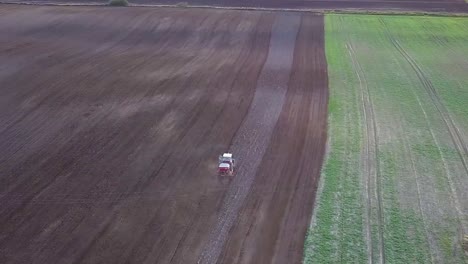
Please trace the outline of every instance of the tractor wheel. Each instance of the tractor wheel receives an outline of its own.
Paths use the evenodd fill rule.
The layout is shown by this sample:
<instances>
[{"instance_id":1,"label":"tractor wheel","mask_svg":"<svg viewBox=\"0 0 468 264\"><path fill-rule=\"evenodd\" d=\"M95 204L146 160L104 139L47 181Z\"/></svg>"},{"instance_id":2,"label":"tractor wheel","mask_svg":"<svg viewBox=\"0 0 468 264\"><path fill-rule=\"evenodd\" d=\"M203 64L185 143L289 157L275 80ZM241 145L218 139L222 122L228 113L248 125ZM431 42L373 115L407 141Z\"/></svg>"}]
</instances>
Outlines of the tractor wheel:
<instances>
[{"instance_id":1,"label":"tractor wheel","mask_svg":"<svg viewBox=\"0 0 468 264\"><path fill-rule=\"evenodd\" d=\"M468 235L464 235L462 243L462 246L465 252L465 254L467 254L468 256Z\"/></svg>"}]
</instances>

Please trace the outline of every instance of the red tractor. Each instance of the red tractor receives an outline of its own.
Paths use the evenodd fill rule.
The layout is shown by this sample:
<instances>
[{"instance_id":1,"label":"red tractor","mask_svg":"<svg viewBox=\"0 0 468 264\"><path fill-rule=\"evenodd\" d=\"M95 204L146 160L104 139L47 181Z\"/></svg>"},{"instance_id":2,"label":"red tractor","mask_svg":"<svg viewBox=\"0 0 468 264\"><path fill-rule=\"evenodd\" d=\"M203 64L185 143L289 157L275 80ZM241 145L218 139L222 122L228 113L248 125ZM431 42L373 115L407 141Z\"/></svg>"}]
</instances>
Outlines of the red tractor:
<instances>
[{"instance_id":1,"label":"red tractor","mask_svg":"<svg viewBox=\"0 0 468 264\"><path fill-rule=\"evenodd\" d=\"M220 175L227 175L232 176L234 173L234 167L235 161L232 157L232 153L224 153L224 154L219 156L218 169L219 176Z\"/></svg>"}]
</instances>

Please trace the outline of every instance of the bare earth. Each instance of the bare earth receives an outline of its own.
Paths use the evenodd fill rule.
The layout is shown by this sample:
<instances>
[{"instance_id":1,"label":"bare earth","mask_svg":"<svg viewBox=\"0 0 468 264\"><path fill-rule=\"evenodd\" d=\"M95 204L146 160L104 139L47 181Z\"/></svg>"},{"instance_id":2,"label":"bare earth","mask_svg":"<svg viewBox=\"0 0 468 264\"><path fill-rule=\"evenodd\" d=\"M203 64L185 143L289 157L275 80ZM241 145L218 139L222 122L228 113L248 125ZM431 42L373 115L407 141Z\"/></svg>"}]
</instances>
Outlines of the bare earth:
<instances>
[{"instance_id":1,"label":"bare earth","mask_svg":"<svg viewBox=\"0 0 468 264\"><path fill-rule=\"evenodd\" d=\"M96 7L32 7L5 5L0 7L0 166L0 263L221 263L299 263L302 259L303 243L311 214L326 140L327 79L322 16L311 14L189 9L100 8ZM233 180L216 176L217 156L228 149L239 155L239 170Z\"/></svg>"}]
</instances>

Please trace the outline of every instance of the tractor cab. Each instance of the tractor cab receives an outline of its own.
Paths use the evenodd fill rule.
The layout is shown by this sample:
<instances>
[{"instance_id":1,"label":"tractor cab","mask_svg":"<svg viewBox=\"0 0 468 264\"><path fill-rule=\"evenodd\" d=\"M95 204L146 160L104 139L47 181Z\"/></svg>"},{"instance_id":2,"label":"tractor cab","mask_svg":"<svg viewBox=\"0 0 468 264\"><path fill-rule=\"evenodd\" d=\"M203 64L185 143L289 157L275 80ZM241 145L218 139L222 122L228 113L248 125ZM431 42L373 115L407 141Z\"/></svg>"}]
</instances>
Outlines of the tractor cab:
<instances>
[{"instance_id":1,"label":"tractor cab","mask_svg":"<svg viewBox=\"0 0 468 264\"><path fill-rule=\"evenodd\" d=\"M218 173L221 175L233 175L234 171L234 167L235 161L232 157L232 153L224 153L224 154L219 156L218 169Z\"/></svg>"}]
</instances>

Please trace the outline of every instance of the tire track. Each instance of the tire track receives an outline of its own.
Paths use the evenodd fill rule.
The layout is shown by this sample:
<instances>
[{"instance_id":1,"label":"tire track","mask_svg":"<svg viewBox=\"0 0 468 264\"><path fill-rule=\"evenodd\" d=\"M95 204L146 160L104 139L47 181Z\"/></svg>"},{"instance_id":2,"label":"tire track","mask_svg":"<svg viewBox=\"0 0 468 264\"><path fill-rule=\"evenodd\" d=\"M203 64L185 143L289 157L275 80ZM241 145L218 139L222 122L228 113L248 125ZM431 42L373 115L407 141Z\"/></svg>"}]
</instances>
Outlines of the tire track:
<instances>
[{"instance_id":1,"label":"tire track","mask_svg":"<svg viewBox=\"0 0 468 264\"><path fill-rule=\"evenodd\" d=\"M383 26L385 33L393 45L405 59L415 72L423 87L431 99L432 103L433 104L443 120L449 134L459 156L466 174L468 177L468 163L465 158L468 154L468 149L459 130L439 96L432 83L422 70L417 62L402 46L399 42L390 32L388 27L383 19L379 18L379 20ZM435 135L431 132L433 138L437 145L440 154L443 161L446 172L446 176L451 192L451 196L454 202L458 214L457 218L460 225L464 231L465 227L461 218L464 214L461 210L462 206L457 196L456 188L450 173L449 173L446 162L439 145L435 139Z\"/></svg>"},{"instance_id":2,"label":"tire track","mask_svg":"<svg viewBox=\"0 0 468 264\"><path fill-rule=\"evenodd\" d=\"M434 105L441 116L444 122L452 140L456 148L464 167L466 173L468 176L468 163L465 158L465 156L468 156L468 148L462 137L458 127L456 125L445 106L441 100L435 88L429 78L424 73L419 65L400 44L399 41L392 36L386 24L380 17L379 19L383 26L387 35L394 46L412 67L421 83L430 97Z\"/></svg>"},{"instance_id":3,"label":"tire track","mask_svg":"<svg viewBox=\"0 0 468 264\"><path fill-rule=\"evenodd\" d=\"M441 258L434 240L431 238L431 234L428 228L427 218L427 214L422 202L423 201L422 194L423 192L421 186L420 179L420 175L417 170L415 158L412 152L410 140L402 127L403 119L402 120L403 115L400 108L398 108L398 124L397 128L403 143L405 153L408 157L410 161L410 169L414 176L414 180L416 188L418 210L421 217L423 223L423 227L426 238L429 244L430 250L429 254L430 256L430 263L437 263L441 262ZM420 100L417 94L413 90L412 93L416 99L424 115L427 126L431 134L433 139L438 147L439 146L435 138L430 124L425 110L422 105ZM445 164L444 162L444 167L446 167ZM384 92L387 95L388 94Z\"/></svg>"},{"instance_id":4,"label":"tire track","mask_svg":"<svg viewBox=\"0 0 468 264\"><path fill-rule=\"evenodd\" d=\"M424 227L429 244L431 248L431 253L430 251L431 259L431 263L437 263L442 259L436 245L434 244L434 240L430 238L430 234L427 228L428 224L425 220L426 216L424 212L423 207L421 201L421 194L419 185L418 180L418 176L413 155L411 155L411 149L407 149L410 143L406 136L404 136L405 142L405 146L410 156L412 169L415 176L416 183L417 187L418 197L418 204L422 218ZM430 123L426 112L422 105L420 100L416 93L414 93L420 107L424 115L426 123L431 134L431 136L435 143L442 158L442 159L446 173L447 175L449 172L446 163L445 159L443 158L439 143L436 139ZM433 260L437 258L438 261ZM401 117L401 112L400 115Z\"/></svg>"},{"instance_id":5,"label":"tire track","mask_svg":"<svg viewBox=\"0 0 468 264\"><path fill-rule=\"evenodd\" d=\"M432 263L439 263L443 261L440 251L435 243L435 240L432 238L431 233L428 229L428 225L426 219L427 217L424 211L421 201L421 194L420 187L418 181L418 175L415 164L414 157L411 153L411 149L407 147L410 145L409 139L404 135L405 143L405 147L410 156L412 169L415 176L417 186L418 196L418 203L423 222L423 224L431 251L430 250L431 260ZM446 176L447 182L451 182L447 175L450 175L448 168L447 162L442 153L441 149L440 144L437 139L432 128L432 125L429 119L428 115L421 102L421 100L415 91L412 91L424 116L424 119L433 141L437 148L439 155L441 156L442 162ZM451 198L453 199L453 193L450 194ZM400 111L400 117L402 116Z\"/></svg>"},{"instance_id":6,"label":"tire track","mask_svg":"<svg viewBox=\"0 0 468 264\"><path fill-rule=\"evenodd\" d=\"M383 231L384 220L382 206L383 208L381 184L381 178L379 164L379 155L377 127L375 117L375 113L371 97L370 91L368 87L367 82L364 76L364 72L359 63L350 41L346 45L355 73L358 78L360 86L363 117L366 126L365 133L366 140L362 160L364 174L366 178L367 196L367 217L366 221L367 225L367 238L369 242L368 251L370 258L369 262L374 263L374 258L378 257L378 262L379 263L385 263L385 257ZM377 257L372 247L371 225L372 203L372 191L375 191L377 202L377 211L378 239L378 255ZM375 184L375 190L372 190L373 180Z\"/></svg>"},{"instance_id":7,"label":"tire track","mask_svg":"<svg viewBox=\"0 0 468 264\"><path fill-rule=\"evenodd\" d=\"M277 16L272 29L268 56L257 83L257 88L247 115L236 134L231 146L230 151L237 155L238 171L229 188L221 206L217 224L211 232L210 237L201 254L198 263L216 263L227 239L228 233L237 218L240 209L250 189L263 156L267 148L284 102L292 64L296 37L299 29L301 14L283 13Z\"/></svg>"},{"instance_id":8,"label":"tire track","mask_svg":"<svg viewBox=\"0 0 468 264\"><path fill-rule=\"evenodd\" d=\"M424 30L426 30L434 39L437 44L441 47L446 49L455 56L459 57L459 59L461 55L462 62L465 62L463 63L458 62L460 61L456 61L454 62L465 69L466 69L468 65L468 60L462 56L463 54L458 54L457 50L452 47L454 46L450 45L448 40L442 38L439 34L435 34L430 28L425 25L423 25Z\"/></svg>"},{"instance_id":9,"label":"tire track","mask_svg":"<svg viewBox=\"0 0 468 264\"><path fill-rule=\"evenodd\" d=\"M238 218L229 233L229 237L218 260L218 263L300 263L303 258L304 240L313 206L313 196L318 178L320 166L324 151L327 96L327 83L326 64L324 52L323 16L303 14L297 37L292 68L285 101L268 147L257 173L250 191L242 207ZM274 186L273 191L260 189L265 186Z\"/></svg>"},{"instance_id":10,"label":"tire track","mask_svg":"<svg viewBox=\"0 0 468 264\"><path fill-rule=\"evenodd\" d=\"M418 206L422 221L423 225L423 227L426 237L431 248L430 255L431 259L431 263L435 263L435 262L434 252L438 252L435 249L435 244L434 246L433 240L429 239L430 237L428 229L428 225L426 219L426 214L423 208L421 200L421 189L419 181L419 174L417 171L414 157L411 151L409 140L406 134L407 133L402 133L403 134L404 148L405 150L408 154L410 160L410 164L411 170L414 176L416 186ZM402 123L401 118L401 112L400 115L400 124Z\"/></svg>"}]
</instances>

